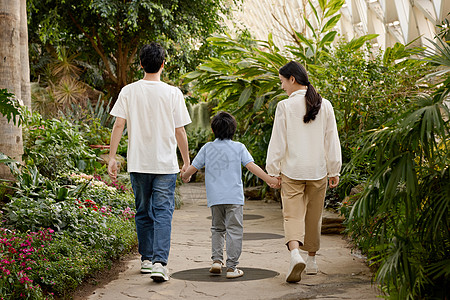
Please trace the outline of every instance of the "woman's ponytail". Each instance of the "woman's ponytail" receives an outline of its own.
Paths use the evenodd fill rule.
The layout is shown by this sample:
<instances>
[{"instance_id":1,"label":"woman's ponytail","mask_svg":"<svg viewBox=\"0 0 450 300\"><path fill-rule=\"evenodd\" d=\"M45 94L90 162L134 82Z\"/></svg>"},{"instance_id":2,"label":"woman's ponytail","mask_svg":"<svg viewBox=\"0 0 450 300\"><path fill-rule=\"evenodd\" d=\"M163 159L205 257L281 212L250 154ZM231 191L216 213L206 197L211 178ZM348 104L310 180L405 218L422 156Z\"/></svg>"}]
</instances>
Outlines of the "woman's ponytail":
<instances>
[{"instance_id":1,"label":"woman's ponytail","mask_svg":"<svg viewBox=\"0 0 450 300\"><path fill-rule=\"evenodd\" d=\"M296 82L302 85L307 86L307 91L305 96L306 100L306 113L303 118L304 124L314 120L320 109L322 101L322 98L308 80L308 76L306 70L303 65L295 61L291 61L285 65L279 70L279 74L289 79L292 75L295 78Z\"/></svg>"},{"instance_id":2,"label":"woman's ponytail","mask_svg":"<svg viewBox=\"0 0 450 300\"><path fill-rule=\"evenodd\" d=\"M320 109L321 108L322 98L317 92L313 86L313 85L308 82L307 87L307 91L305 96L306 100L306 113L303 118L304 123L307 123L314 120Z\"/></svg>"}]
</instances>

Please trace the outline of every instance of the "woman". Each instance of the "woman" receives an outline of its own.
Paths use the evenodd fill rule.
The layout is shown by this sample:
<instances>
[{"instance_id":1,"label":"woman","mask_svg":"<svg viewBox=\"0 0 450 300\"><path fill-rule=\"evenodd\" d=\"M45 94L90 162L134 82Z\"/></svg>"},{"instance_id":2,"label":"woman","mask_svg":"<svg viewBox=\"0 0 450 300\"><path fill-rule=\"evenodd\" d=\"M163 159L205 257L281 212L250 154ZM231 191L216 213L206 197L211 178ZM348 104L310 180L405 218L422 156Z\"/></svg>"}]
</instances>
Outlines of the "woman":
<instances>
[{"instance_id":1,"label":"woman","mask_svg":"<svg viewBox=\"0 0 450 300\"><path fill-rule=\"evenodd\" d=\"M320 241L321 219L328 178L330 188L336 187L339 182L339 174L341 166L341 150L333 108L330 102L319 95L309 81L305 68L299 63L291 61L278 71L282 89L288 94L289 98L279 102L277 106L272 134L269 145L266 163L266 168L269 175L281 177L281 195L283 208L285 239L287 247L291 254L290 266L286 280L288 282L297 282L301 280L301 274L306 266L306 274L317 274L318 270L315 258L316 251L320 249ZM306 264L299 252L299 249L309 252Z\"/></svg>"}]
</instances>

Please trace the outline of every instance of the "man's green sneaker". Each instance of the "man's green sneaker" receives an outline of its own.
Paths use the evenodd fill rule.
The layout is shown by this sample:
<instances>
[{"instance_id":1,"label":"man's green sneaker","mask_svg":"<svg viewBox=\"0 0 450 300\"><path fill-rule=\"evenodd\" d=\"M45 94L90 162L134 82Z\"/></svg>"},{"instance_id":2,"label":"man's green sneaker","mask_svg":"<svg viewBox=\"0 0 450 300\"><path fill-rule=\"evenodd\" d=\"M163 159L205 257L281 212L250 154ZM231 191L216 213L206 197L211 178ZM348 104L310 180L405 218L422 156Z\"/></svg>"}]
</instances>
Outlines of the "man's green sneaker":
<instances>
[{"instance_id":1,"label":"man's green sneaker","mask_svg":"<svg viewBox=\"0 0 450 300\"><path fill-rule=\"evenodd\" d=\"M143 260L145 261L141 261L141 273L151 273L152 271L153 266L151 261L147 260Z\"/></svg>"}]
</instances>

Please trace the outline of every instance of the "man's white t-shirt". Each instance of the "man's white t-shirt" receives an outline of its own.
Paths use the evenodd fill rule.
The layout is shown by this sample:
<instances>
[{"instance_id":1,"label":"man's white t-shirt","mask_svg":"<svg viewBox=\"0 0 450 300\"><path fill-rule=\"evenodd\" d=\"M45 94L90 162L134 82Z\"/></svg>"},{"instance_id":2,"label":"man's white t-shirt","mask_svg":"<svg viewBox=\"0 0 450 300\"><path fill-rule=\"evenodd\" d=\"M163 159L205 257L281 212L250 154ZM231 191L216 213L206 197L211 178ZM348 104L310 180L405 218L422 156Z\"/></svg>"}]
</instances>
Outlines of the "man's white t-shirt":
<instances>
[{"instance_id":1,"label":"man's white t-shirt","mask_svg":"<svg viewBox=\"0 0 450 300\"><path fill-rule=\"evenodd\" d=\"M127 123L128 137L127 168L128 172L148 173L157 174L172 174L180 172L176 153L177 143L175 135L175 129L191 123L190 117L185 102L183 95L179 88L172 86L160 81L140 80L123 87L115 104L110 113L111 115L126 119Z\"/></svg>"}]
</instances>

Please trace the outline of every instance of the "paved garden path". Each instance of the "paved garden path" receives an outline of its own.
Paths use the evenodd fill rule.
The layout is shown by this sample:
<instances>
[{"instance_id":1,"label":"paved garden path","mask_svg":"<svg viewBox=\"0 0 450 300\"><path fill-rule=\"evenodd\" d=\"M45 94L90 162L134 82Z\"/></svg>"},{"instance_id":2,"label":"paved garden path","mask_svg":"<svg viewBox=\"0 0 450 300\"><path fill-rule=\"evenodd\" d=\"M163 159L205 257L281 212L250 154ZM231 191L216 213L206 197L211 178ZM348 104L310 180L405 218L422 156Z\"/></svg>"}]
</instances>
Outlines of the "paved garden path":
<instances>
[{"instance_id":1,"label":"paved garden path","mask_svg":"<svg viewBox=\"0 0 450 300\"><path fill-rule=\"evenodd\" d=\"M173 221L172 246L169 261L169 268L172 276L169 282L161 283L154 283L149 276L140 274L140 262L137 256L127 262L127 269L118 275L118 278L95 290L88 299L103 299L107 300L122 299L326 299L377 299L378 290L371 285L370 272L362 259L352 254L351 250L341 235L322 235L322 246L317 258L320 271L318 275L303 275L301 283L289 284L284 281L289 264L289 254L283 243L283 230L280 203L266 203L262 201L247 201L244 207L244 234L243 250L239 266L246 274L241 278L228 280L223 276L210 276L208 270L210 263L210 212L206 205L206 197L204 185L196 182L182 185L181 190L184 204L182 209L175 211Z\"/></svg>"}]
</instances>

